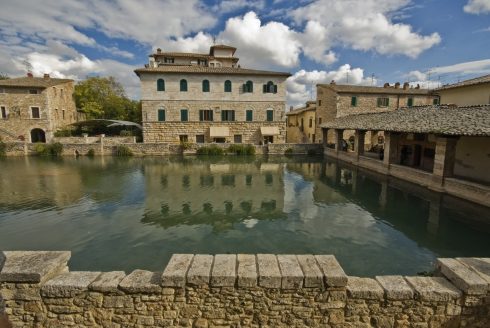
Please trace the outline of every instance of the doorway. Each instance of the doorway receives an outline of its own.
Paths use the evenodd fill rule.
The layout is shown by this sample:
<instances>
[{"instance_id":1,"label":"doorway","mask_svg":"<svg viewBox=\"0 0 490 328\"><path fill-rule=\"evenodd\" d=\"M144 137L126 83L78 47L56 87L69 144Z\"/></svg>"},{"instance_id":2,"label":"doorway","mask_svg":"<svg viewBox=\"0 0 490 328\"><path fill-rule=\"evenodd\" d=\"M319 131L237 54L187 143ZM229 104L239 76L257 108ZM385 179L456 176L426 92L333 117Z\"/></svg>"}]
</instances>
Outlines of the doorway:
<instances>
[{"instance_id":1,"label":"doorway","mask_svg":"<svg viewBox=\"0 0 490 328\"><path fill-rule=\"evenodd\" d=\"M31 143L40 143L38 142L45 143L46 141L45 132L41 129L37 128L33 129L32 129L30 133L31 137Z\"/></svg>"}]
</instances>

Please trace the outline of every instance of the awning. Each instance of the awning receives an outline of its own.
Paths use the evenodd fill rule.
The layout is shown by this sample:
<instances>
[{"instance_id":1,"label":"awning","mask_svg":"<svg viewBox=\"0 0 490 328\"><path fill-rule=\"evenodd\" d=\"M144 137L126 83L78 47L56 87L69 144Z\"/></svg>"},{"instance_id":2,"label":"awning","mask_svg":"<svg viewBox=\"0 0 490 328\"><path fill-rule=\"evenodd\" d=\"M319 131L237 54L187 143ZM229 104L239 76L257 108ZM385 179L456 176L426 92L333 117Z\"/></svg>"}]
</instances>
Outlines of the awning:
<instances>
[{"instance_id":1,"label":"awning","mask_svg":"<svg viewBox=\"0 0 490 328\"><path fill-rule=\"evenodd\" d=\"M216 137L227 137L230 135L229 128L227 127L210 127L210 136L211 138Z\"/></svg>"},{"instance_id":2,"label":"awning","mask_svg":"<svg viewBox=\"0 0 490 328\"><path fill-rule=\"evenodd\" d=\"M278 127L262 127L260 128L262 136L271 136L278 135L280 134L279 129Z\"/></svg>"}]
</instances>

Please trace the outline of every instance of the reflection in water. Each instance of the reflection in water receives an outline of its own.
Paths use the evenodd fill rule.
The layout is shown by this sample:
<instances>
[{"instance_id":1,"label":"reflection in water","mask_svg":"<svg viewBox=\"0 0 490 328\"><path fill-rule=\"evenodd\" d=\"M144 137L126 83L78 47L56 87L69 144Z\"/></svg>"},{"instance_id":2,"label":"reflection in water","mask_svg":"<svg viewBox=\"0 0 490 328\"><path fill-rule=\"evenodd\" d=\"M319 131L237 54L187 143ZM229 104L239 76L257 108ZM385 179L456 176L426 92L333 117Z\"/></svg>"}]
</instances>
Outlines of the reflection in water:
<instances>
[{"instance_id":1,"label":"reflection in water","mask_svg":"<svg viewBox=\"0 0 490 328\"><path fill-rule=\"evenodd\" d=\"M490 221L490 210L459 200L431 192L423 188L341 164L312 158L244 158L234 157L206 159L192 157L125 159L99 157L92 159L88 158L53 160L38 158L8 158L0 161L0 249L67 249L73 252L71 266L73 270L132 270L136 268L162 270L172 253L295 253L335 254L350 275L398 274L412 274L430 269L436 256L490 256L490 232L480 221Z\"/></svg>"}]
</instances>

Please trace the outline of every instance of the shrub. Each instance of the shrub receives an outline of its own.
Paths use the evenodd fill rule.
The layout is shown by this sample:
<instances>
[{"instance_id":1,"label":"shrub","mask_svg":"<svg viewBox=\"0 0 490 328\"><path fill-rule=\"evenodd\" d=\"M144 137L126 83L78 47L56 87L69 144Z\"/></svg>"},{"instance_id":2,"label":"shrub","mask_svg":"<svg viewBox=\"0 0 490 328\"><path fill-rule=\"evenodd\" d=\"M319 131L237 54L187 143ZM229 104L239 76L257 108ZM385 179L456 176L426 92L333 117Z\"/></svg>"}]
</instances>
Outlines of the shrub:
<instances>
[{"instance_id":1,"label":"shrub","mask_svg":"<svg viewBox=\"0 0 490 328\"><path fill-rule=\"evenodd\" d=\"M222 148L215 145L211 145L213 146L206 147L206 146L199 148L196 152L196 154L201 155L211 155L213 156L222 155L224 154L224 150Z\"/></svg>"},{"instance_id":2,"label":"shrub","mask_svg":"<svg viewBox=\"0 0 490 328\"><path fill-rule=\"evenodd\" d=\"M180 144L182 151L188 150L191 149L192 145L193 144L187 141L181 141Z\"/></svg>"},{"instance_id":3,"label":"shrub","mask_svg":"<svg viewBox=\"0 0 490 328\"><path fill-rule=\"evenodd\" d=\"M62 155L63 150L63 146L61 143L57 142L56 143L48 144L44 144L42 143L36 144L35 149L36 153L41 156L50 156L57 157Z\"/></svg>"},{"instance_id":4,"label":"shrub","mask_svg":"<svg viewBox=\"0 0 490 328\"><path fill-rule=\"evenodd\" d=\"M117 156L126 157L133 156L133 153L131 149L127 146L123 145L120 145L116 147L115 151L115 155Z\"/></svg>"},{"instance_id":5,"label":"shrub","mask_svg":"<svg viewBox=\"0 0 490 328\"><path fill-rule=\"evenodd\" d=\"M291 148L287 148L284 153L286 156L289 156L293 154L293 149Z\"/></svg>"},{"instance_id":6,"label":"shrub","mask_svg":"<svg viewBox=\"0 0 490 328\"><path fill-rule=\"evenodd\" d=\"M89 149L86 155L90 157L92 157L96 154L95 153L94 149L90 148L92 149Z\"/></svg>"},{"instance_id":7,"label":"shrub","mask_svg":"<svg viewBox=\"0 0 490 328\"><path fill-rule=\"evenodd\" d=\"M132 136L132 132L129 130L121 130L120 132L120 136L121 136L125 137Z\"/></svg>"},{"instance_id":8,"label":"shrub","mask_svg":"<svg viewBox=\"0 0 490 328\"><path fill-rule=\"evenodd\" d=\"M66 129L62 129L64 130L59 130L54 133L54 137L68 137L72 136L72 130Z\"/></svg>"},{"instance_id":9,"label":"shrub","mask_svg":"<svg viewBox=\"0 0 490 328\"><path fill-rule=\"evenodd\" d=\"M227 150L228 153L233 153L237 155L254 155L255 153L255 147L252 145L245 145L233 144L235 145L230 145Z\"/></svg>"}]
</instances>

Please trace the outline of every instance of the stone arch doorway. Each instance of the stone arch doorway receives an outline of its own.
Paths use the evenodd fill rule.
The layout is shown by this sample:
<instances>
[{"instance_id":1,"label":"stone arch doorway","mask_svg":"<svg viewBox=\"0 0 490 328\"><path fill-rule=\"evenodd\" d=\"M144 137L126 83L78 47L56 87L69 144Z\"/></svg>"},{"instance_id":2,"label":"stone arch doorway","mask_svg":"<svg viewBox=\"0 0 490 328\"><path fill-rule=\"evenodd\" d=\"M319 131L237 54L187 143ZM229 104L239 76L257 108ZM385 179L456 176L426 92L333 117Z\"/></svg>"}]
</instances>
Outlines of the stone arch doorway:
<instances>
[{"instance_id":1,"label":"stone arch doorway","mask_svg":"<svg viewBox=\"0 0 490 328\"><path fill-rule=\"evenodd\" d=\"M32 129L30 133L31 137L31 143L35 143L39 142L44 143L46 142L45 132L41 129L37 128L33 129Z\"/></svg>"}]
</instances>

